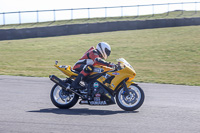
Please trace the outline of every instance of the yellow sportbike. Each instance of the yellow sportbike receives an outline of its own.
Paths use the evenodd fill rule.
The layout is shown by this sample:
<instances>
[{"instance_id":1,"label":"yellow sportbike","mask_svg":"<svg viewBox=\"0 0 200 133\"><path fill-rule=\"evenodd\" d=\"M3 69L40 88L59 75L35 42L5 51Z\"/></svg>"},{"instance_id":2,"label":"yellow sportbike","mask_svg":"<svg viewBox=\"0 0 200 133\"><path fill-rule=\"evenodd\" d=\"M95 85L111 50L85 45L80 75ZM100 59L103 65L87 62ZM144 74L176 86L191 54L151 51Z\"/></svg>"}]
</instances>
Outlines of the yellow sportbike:
<instances>
[{"instance_id":1,"label":"yellow sportbike","mask_svg":"<svg viewBox=\"0 0 200 133\"><path fill-rule=\"evenodd\" d=\"M64 80L59 78L54 75L49 76L52 81L56 83L53 87L50 95L52 103L57 107L63 109L68 109L74 106L78 102L79 98L81 99L79 103L81 104L96 105L109 105L117 103L120 108L127 111L132 111L138 109L143 104L145 96L143 91L138 85L133 82L133 80L136 75L136 73L132 66L125 60L125 59L121 58L116 60L119 62L115 66L115 68L111 68L103 66L95 66L92 73L87 78L80 82L82 88L78 89L71 88L71 83L75 80L78 75L78 72L74 71L71 66L59 65L57 61L56 62L55 67L64 73L68 77Z\"/></svg>"}]
</instances>

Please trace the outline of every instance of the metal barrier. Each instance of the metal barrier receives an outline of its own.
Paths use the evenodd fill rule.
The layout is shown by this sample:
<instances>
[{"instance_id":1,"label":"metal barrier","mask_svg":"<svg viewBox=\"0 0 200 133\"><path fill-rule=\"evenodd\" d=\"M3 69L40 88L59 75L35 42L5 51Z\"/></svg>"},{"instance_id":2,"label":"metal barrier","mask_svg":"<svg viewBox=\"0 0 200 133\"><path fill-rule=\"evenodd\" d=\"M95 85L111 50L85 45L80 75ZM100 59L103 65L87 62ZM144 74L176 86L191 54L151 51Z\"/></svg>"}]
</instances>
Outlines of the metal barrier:
<instances>
[{"instance_id":1,"label":"metal barrier","mask_svg":"<svg viewBox=\"0 0 200 133\"><path fill-rule=\"evenodd\" d=\"M66 20L70 20L84 18L90 19L91 18L101 18L114 17L135 16L145 15L149 14L153 16L154 15L160 13L164 13L176 10L181 10L182 12L185 10L191 10L195 11L196 14L199 6L200 6L200 2L183 2L181 3L172 3L156 4L142 5L122 6L106 7L86 8L63 9L51 10L46 10L26 11L10 12L6 12L0 13L0 17L2 20L0 19L0 25L13 24L31 23L35 23L49 21Z\"/></svg>"}]
</instances>

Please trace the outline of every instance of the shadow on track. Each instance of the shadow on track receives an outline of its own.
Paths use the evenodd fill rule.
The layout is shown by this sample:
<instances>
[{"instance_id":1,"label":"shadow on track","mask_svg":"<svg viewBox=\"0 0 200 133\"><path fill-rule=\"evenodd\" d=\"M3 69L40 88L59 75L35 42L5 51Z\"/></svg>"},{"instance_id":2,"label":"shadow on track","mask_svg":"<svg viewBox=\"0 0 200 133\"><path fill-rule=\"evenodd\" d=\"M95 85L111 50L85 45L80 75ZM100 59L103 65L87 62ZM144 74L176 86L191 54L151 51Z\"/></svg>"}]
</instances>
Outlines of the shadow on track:
<instances>
[{"instance_id":1,"label":"shadow on track","mask_svg":"<svg viewBox=\"0 0 200 133\"><path fill-rule=\"evenodd\" d=\"M46 109L42 109L38 110L28 111L26 112L41 113L51 113L58 114L73 115L112 115L120 113L138 113L138 111L122 111L124 110L120 111L104 110L92 110L87 108L77 109L61 109L53 108L50 108Z\"/></svg>"}]
</instances>

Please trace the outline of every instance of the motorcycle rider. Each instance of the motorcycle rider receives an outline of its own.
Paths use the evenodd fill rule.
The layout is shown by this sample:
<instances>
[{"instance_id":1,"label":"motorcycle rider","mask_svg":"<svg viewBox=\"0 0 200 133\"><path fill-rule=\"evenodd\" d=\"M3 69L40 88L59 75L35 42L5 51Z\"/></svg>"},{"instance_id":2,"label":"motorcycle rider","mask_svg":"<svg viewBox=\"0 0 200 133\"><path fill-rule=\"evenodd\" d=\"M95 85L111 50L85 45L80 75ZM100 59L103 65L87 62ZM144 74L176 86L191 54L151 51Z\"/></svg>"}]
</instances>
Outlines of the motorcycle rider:
<instances>
[{"instance_id":1,"label":"motorcycle rider","mask_svg":"<svg viewBox=\"0 0 200 133\"><path fill-rule=\"evenodd\" d=\"M111 52L111 48L109 44L105 42L101 42L97 44L96 49L95 50L94 46L92 47L87 51L85 53L75 64L73 68L75 70L79 72L80 72L75 80L71 85L71 88L78 89L82 88L79 83L80 83L80 81L89 75L90 75L91 72L93 72L94 66L97 65L102 65L110 67L115 67L115 64L108 62L107 62L103 59L107 59Z\"/></svg>"}]
</instances>

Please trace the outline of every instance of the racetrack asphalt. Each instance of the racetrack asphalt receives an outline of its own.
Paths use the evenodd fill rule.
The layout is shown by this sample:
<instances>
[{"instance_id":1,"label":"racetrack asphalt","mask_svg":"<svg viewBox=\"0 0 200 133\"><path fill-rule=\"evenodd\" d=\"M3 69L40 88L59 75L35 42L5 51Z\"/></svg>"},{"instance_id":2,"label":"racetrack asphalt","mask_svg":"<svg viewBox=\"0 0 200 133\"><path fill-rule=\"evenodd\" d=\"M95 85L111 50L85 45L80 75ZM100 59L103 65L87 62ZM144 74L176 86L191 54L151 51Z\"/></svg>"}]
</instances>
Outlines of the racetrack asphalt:
<instances>
[{"instance_id":1,"label":"racetrack asphalt","mask_svg":"<svg viewBox=\"0 0 200 133\"><path fill-rule=\"evenodd\" d=\"M98 133L119 133L128 132L135 133L133 132L142 133L200 133L200 86L195 86L173 85L165 84L137 83L145 91L145 101L141 108L135 111L124 111L119 108L117 104L108 106L99 106L79 105L78 103L70 109L58 109L51 103L50 94L51 88L55 84L46 78L11 76L6 76L0 75L0 133L64 133L62 132L71 133L89 133L93 132Z\"/></svg>"}]
</instances>

